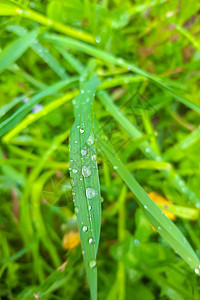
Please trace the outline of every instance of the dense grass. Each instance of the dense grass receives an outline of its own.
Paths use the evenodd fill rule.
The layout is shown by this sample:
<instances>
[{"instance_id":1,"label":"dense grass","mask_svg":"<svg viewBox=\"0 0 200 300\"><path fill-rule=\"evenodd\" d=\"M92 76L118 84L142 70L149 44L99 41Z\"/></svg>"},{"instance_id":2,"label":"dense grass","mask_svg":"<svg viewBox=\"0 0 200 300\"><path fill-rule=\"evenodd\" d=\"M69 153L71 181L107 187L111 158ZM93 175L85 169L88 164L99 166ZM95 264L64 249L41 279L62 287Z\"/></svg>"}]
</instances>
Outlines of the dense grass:
<instances>
[{"instance_id":1,"label":"dense grass","mask_svg":"<svg viewBox=\"0 0 200 300\"><path fill-rule=\"evenodd\" d=\"M0 149L0 299L102 299L112 300L139 299L164 299L177 300L200 299L199 281L200 267L200 240L199 143L200 136L199 123L200 104L199 97L199 14L200 4L196 1L136 1L66 1L62 0L36 1L0 1L1 27L1 41L0 64L1 81L0 134L1 138Z\"/></svg>"}]
</instances>

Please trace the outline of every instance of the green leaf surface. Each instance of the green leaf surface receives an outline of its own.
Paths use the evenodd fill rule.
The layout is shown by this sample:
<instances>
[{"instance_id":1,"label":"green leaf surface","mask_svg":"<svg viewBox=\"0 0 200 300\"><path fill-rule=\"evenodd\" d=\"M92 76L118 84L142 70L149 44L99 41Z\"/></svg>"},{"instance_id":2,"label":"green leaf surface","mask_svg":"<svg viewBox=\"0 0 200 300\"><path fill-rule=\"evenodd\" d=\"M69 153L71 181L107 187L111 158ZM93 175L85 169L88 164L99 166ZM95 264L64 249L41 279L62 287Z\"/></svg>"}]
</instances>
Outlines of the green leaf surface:
<instances>
[{"instance_id":1,"label":"green leaf surface","mask_svg":"<svg viewBox=\"0 0 200 300\"><path fill-rule=\"evenodd\" d=\"M71 130L70 143L70 172L73 196L77 218L86 270L92 298L93 300L97 299L97 275L96 258L100 235L101 213L101 204L100 189L97 166L95 146L94 145L94 135L92 111L92 106L95 90L100 83L100 82L96 76L95 76L85 83L84 82L80 95L73 100L74 107L75 121Z\"/></svg>"},{"instance_id":2,"label":"green leaf surface","mask_svg":"<svg viewBox=\"0 0 200 300\"><path fill-rule=\"evenodd\" d=\"M0 72L1 72L6 68L8 67L20 57L34 42L36 39L38 34L38 30L34 30L29 33L25 34L21 37L13 42L3 50L0 54Z\"/></svg>"}]
</instances>

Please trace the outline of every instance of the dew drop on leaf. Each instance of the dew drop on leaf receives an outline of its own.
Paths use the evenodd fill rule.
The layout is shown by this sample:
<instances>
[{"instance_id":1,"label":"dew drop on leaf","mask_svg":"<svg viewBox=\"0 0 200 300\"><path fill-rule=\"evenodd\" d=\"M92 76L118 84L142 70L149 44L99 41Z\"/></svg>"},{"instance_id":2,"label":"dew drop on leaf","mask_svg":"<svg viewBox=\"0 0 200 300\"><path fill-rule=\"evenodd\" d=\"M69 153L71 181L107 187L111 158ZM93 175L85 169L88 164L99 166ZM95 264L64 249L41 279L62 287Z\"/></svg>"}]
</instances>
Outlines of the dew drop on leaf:
<instances>
[{"instance_id":1,"label":"dew drop on leaf","mask_svg":"<svg viewBox=\"0 0 200 300\"><path fill-rule=\"evenodd\" d=\"M83 226L82 230L84 231L82 232L86 232L88 230L87 226Z\"/></svg>"},{"instance_id":2,"label":"dew drop on leaf","mask_svg":"<svg viewBox=\"0 0 200 300\"><path fill-rule=\"evenodd\" d=\"M87 152L86 150L81 150L81 155L84 156L88 153Z\"/></svg>"},{"instance_id":3,"label":"dew drop on leaf","mask_svg":"<svg viewBox=\"0 0 200 300\"><path fill-rule=\"evenodd\" d=\"M91 173L91 170L89 166L88 167L84 166L82 168L82 174L84 177L88 177ZM86 192L87 194L87 191Z\"/></svg>"},{"instance_id":4,"label":"dew drop on leaf","mask_svg":"<svg viewBox=\"0 0 200 300\"><path fill-rule=\"evenodd\" d=\"M89 263L90 268L94 268L96 265L96 260L91 260Z\"/></svg>"},{"instance_id":5,"label":"dew drop on leaf","mask_svg":"<svg viewBox=\"0 0 200 300\"><path fill-rule=\"evenodd\" d=\"M97 194L96 190L92 188L87 188L86 191L86 195L88 199L90 199L94 198Z\"/></svg>"},{"instance_id":6,"label":"dew drop on leaf","mask_svg":"<svg viewBox=\"0 0 200 300\"><path fill-rule=\"evenodd\" d=\"M88 146L92 146L94 143L94 136L92 135L91 134L87 140L87 142Z\"/></svg>"},{"instance_id":7,"label":"dew drop on leaf","mask_svg":"<svg viewBox=\"0 0 200 300\"><path fill-rule=\"evenodd\" d=\"M96 241L92 238L89 239L89 244L94 244L95 242Z\"/></svg>"}]
</instances>

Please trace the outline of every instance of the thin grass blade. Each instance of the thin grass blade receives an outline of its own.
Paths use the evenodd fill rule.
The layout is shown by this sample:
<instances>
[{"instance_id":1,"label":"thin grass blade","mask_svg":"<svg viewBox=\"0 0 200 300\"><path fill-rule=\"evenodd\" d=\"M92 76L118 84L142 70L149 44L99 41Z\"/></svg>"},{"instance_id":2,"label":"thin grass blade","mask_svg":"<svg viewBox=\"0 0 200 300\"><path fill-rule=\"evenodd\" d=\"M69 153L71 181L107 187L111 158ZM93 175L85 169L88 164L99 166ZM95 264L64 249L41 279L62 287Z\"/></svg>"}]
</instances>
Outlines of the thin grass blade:
<instances>
[{"instance_id":1,"label":"thin grass blade","mask_svg":"<svg viewBox=\"0 0 200 300\"><path fill-rule=\"evenodd\" d=\"M140 185L135 179L128 171L124 165L115 152L115 151L110 142L103 140L101 136L105 136L102 129L101 129L98 124L95 120L95 136L101 149L108 159L112 165L135 196L139 205L140 205L148 219L158 232L173 249L194 269L197 274L200 274L200 262L197 256L188 242L182 233L178 228L160 209L150 198Z\"/></svg>"},{"instance_id":2,"label":"thin grass blade","mask_svg":"<svg viewBox=\"0 0 200 300\"><path fill-rule=\"evenodd\" d=\"M38 30L34 30L24 35L18 39L13 42L3 50L0 54L0 72L1 72L6 68L8 67L18 59L34 42L36 39L38 34Z\"/></svg>"},{"instance_id":3,"label":"thin grass blade","mask_svg":"<svg viewBox=\"0 0 200 300\"><path fill-rule=\"evenodd\" d=\"M26 103L22 106L12 115L3 122L0 125L0 136L1 136L16 125L34 106L35 105L41 102L41 101L44 97L49 96L55 93L59 90L77 81L77 77L72 77L69 79L67 79L59 82L43 90L35 95Z\"/></svg>"}]
</instances>

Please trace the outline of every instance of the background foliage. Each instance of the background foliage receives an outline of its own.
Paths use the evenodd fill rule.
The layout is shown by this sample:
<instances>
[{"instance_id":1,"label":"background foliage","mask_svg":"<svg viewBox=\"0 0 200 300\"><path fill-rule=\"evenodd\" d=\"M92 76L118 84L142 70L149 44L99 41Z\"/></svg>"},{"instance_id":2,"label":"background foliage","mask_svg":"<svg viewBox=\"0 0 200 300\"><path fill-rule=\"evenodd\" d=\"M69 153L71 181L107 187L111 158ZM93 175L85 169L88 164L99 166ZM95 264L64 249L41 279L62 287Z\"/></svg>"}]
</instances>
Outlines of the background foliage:
<instances>
[{"instance_id":1,"label":"background foliage","mask_svg":"<svg viewBox=\"0 0 200 300\"><path fill-rule=\"evenodd\" d=\"M95 300L97 291L95 280L98 266L98 299L114 300L137 299L163 299L177 300L200 299L199 280L200 231L199 214L200 202L199 181L200 165L199 160L200 142L199 115L200 111L199 70L200 56L199 1L132 1L104 0L100 1L78 0L26 1L0 1L0 31L1 35L0 70L1 74L0 89L0 133L1 137L0 152L0 299L90 299L90 293ZM91 253L87 245L84 250L88 253L84 265L76 217L78 208L85 195L80 193L75 201L75 212L70 179L69 144L75 142L70 134L74 119L74 99L82 101L75 115L85 109L84 124L86 131L94 130L95 146L99 173L102 208L100 243L96 260L97 243ZM85 105L87 88L94 95L92 115L89 106ZM100 230L97 211L92 215L91 228L96 227L97 241ZM99 182L93 178L87 182L98 190ZM86 245L83 232L80 234L82 246ZM82 208L84 218L88 208ZM100 79L96 85L96 75ZM90 274L91 263L94 269ZM82 220L78 219L80 229Z\"/></svg>"}]
</instances>

